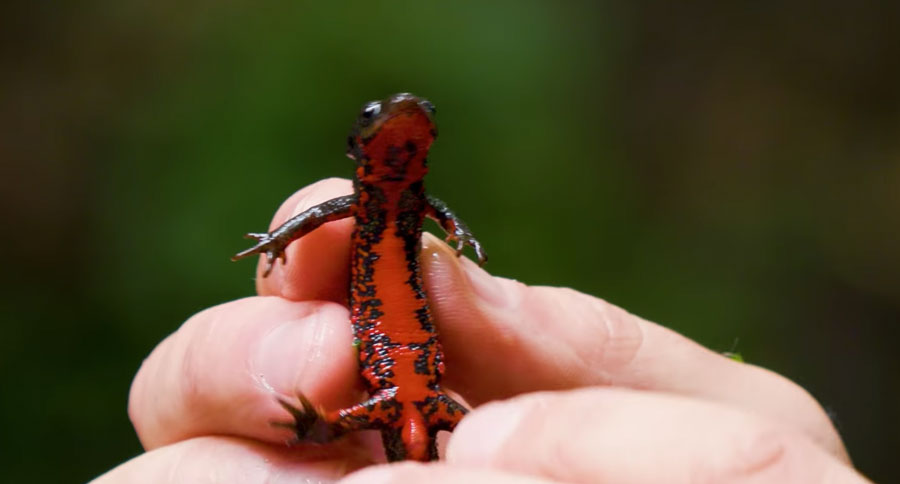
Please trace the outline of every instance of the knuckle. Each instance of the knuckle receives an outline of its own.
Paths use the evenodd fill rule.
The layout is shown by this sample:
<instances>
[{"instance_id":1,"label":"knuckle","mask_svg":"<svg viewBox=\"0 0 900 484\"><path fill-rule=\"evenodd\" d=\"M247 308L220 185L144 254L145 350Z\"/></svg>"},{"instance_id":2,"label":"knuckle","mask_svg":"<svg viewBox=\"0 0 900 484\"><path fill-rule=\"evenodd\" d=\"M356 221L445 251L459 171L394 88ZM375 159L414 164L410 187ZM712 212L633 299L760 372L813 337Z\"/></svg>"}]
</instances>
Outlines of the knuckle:
<instances>
[{"instance_id":1,"label":"knuckle","mask_svg":"<svg viewBox=\"0 0 900 484\"><path fill-rule=\"evenodd\" d=\"M216 309L206 310L208 318L199 318L195 315L185 323L179 332L192 333L189 338L183 338L181 352L180 364L177 373L178 390L185 408L189 409L205 407L209 403L210 393L203 385L207 356L204 349L216 344L215 339L215 328L218 318L214 317Z\"/></svg>"},{"instance_id":2,"label":"knuckle","mask_svg":"<svg viewBox=\"0 0 900 484\"><path fill-rule=\"evenodd\" d=\"M796 438L785 431L771 427L753 430L748 435L739 435L728 440L729 444L724 454L724 459L718 471L706 473L705 479L699 479L695 482L721 482L725 480L754 478L763 477L774 482L786 482L790 476L789 455L789 449L795 445Z\"/></svg>"},{"instance_id":3,"label":"knuckle","mask_svg":"<svg viewBox=\"0 0 900 484\"><path fill-rule=\"evenodd\" d=\"M569 317L573 331L572 345L574 352L585 368L598 374L602 382L614 383L620 369L626 367L634 361L644 343L644 332L638 319L624 310L601 299L567 288L560 288L558 294L565 303L564 311ZM584 344L588 340L592 344Z\"/></svg>"}]
</instances>

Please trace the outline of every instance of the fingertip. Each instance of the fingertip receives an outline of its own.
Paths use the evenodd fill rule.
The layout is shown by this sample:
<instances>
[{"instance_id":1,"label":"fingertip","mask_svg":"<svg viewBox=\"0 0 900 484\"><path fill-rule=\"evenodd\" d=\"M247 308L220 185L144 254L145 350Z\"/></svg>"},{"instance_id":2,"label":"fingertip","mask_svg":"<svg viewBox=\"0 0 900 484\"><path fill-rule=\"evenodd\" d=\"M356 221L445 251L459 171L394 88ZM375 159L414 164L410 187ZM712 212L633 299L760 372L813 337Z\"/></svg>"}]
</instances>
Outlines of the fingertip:
<instances>
[{"instance_id":1,"label":"fingertip","mask_svg":"<svg viewBox=\"0 0 900 484\"><path fill-rule=\"evenodd\" d=\"M864 482L852 469L788 426L718 403L655 392L605 388L587 388L562 392L528 394L506 401L477 408L457 427L448 445L447 460L454 466L490 467L512 472L530 474L565 482L770 482L825 482L824 475L838 475L848 478L839 482Z\"/></svg>"},{"instance_id":2,"label":"fingertip","mask_svg":"<svg viewBox=\"0 0 900 484\"><path fill-rule=\"evenodd\" d=\"M450 248L432 236L425 236L422 255L426 289L446 355L446 385L459 392L468 401L474 404L536 390L567 388L582 382L577 355L561 341L560 333L567 334L577 330L563 328L555 321L564 320L571 324L567 317L571 310L564 301L569 295L556 288L529 287L517 281L491 275L472 261L462 257L457 258ZM580 340L591 336L596 342L598 335L588 334L583 324L578 326Z\"/></svg>"},{"instance_id":3,"label":"fingertip","mask_svg":"<svg viewBox=\"0 0 900 484\"><path fill-rule=\"evenodd\" d=\"M292 217L315 205L334 198L352 193L352 180L336 177L331 177L317 181L298 190L289 196L278 208L269 225L269 231L273 230Z\"/></svg>"},{"instance_id":4,"label":"fingertip","mask_svg":"<svg viewBox=\"0 0 900 484\"><path fill-rule=\"evenodd\" d=\"M256 287L258 295L277 296L296 301L305 300L325 300L337 302L345 302L349 275L349 264L350 238L353 228L353 220L348 218L327 223L289 245L284 252L285 261L279 260L273 261L270 273L265 275L268 263L267 256L260 256L256 270ZM320 203L352 193L352 184L350 180L339 178L328 178L309 185L297 191L283 202L272 219L269 230L273 230L294 216Z\"/></svg>"},{"instance_id":5,"label":"fingertip","mask_svg":"<svg viewBox=\"0 0 900 484\"><path fill-rule=\"evenodd\" d=\"M525 286L517 281L493 276L483 269L481 265L458 253L448 245L430 233L424 233L421 255L429 296L438 304L460 297L465 299L468 304L483 304L488 307L503 308L515 304L519 299Z\"/></svg>"},{"instance_id":6,"label":"fingertip","mask_svg":"<svg viewBox=\"0 0 900 484\"><path fill-rule=\"evenodd\" d=\"M144 362L133 382L129 402L129 415L144 447L150 449L195 436L210 434L241 435L271 442L284 442L289 436L285 431L271 426L271 422L290 418L276 402L278 396L292 397L301 392L319 404L331 408L339 408L352 403L357 397L357 368L345 306L323 301L294 302L274 297L253 297L227 303L198 313L159 345Z\"/></svg>"}]
</instances>

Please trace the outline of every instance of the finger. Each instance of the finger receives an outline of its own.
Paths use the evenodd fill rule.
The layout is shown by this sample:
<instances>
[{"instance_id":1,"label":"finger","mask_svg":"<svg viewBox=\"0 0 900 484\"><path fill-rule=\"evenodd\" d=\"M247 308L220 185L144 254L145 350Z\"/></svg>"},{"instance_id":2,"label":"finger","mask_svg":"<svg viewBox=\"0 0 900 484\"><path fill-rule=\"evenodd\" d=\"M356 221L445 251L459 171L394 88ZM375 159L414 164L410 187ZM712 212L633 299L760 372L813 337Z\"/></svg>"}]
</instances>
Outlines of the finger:
<instances>
[{"instance_id":1,"label":"finger","mask_svg":"<svg viewBox=\"0 0 900 484\"><path fill-rule=\"evenodd\" d=\"M779 375L753 365L738 363L713 352L666 328L644 320L602 300L566 288L530 287L515 281L491 276L468 259L456 257L453 251L434 237L425 236L422 256L426 287L447 357L447 385L459 392L473 404L539 390L573 388L592 385L611 385L675 393L727 403L785 423L801 430L833 454L848 459L842 443L825 412L805 390Z\"/></svg>"},{"instance_id":2,"label":"finger","mask_svg":"<svg viewBox=\"0 0 900 484\"><path fill-rule=\"evenodd\" d=\"M320 455L311 456L309 452L262 444L242 439L219 437L202 437L159 448L141 455L113 469L94 480L91 484L193 484L201 482L210 484L253 483L266 484L309 482L331 482L369 462L356 456Z\"/></svg>"},{"instance_id":3,"label":"finger","mask_svg":"<svg viewBox=\"0 0 900 484\"><path fill-rule=\"evenodd\" d=\"M484 469L453 467L442 464L403 463L391 465L370 467L354 473L339 482L342 484L407 484L418 483L443 484L457 484L463 482L467 484L551 484L557 481L550 481L530 476L513 474L491 469Z\"/></svg>"},{"instance_id":4,"label":"finger","mask_svg":"<svg viewBox=\"0 0 900 484\"><path fill-rule=\"evenodd\" d=\"M730 361L667 329L641 319L603 301L566 289L527 286L499 278L491 277L464 258L460 267L452 249L428 236L423 254L426 284L448 358L448 381L474 403L536 390L606 384L674 392L730 403L797 426L833 453L847 459L845 449L825 412L803 389L780 376L757 367ZM333 261L346 261L352 221L346 220L329 223L290 246L289 264L267 279L258 279L259 293L280 295L290 299L307 299L316 295L338 302L346 296L348 264ZM273 227L306 208L349 191L349 181L331 179L309 186L287 200L273 221ZM304 243L312 236L323 237L317 243Z\"/></svg>"},{"instance_id":5,"label":"finger","mask_svg":"<svg viewBox=\"0 0 900 484\"><path fill-rule=\"evenodd\" d=\"M346 308L330 302L293 302L273 297L253 297L227 303L197 314L161 343L143 363L132 385L129 401L129 414L144 448L150 449L192 437L212 434L246 436L266 441L283 443L292 436L288 430L272 427L272 421L290 421L290 415L276 402L276 395L296 403L296 395L301 392L314 402L327 408L338 408L355 402L358 397L357 363L352 348L352 337Z\"/></svg>"},{"instance_id":6,"label":"finger","mask_svg":"<svg viewBox=\"0 0 900 484\"><path fill-rule=\"evenodd\" d=\"M529 394L509 401L489 404L475 410L458 426L448 444L447 459L450 465L487 467L571 483L619 482L636 483L679 483L714 482L718 483L825 482L864 483L865 479L792 429L724 405L662 393L641 392L619 389L589 389L566 392Z\"/></svg>"},{"instance_id":7,"label":"finger","mask_svg":"<svg viewBox=\"0 0 900 484\"><path fill-rule=\"evenodd\" d=\"M273 268L268 276L264 277L267 261L267 256L260 256L256 272L256 284L258 295L273 295L296 301L305 300L326 300L338 302L346 301L349 282L349 258L351 233L353 229L353 218L348 218L327 223L289 245L284 252L287 264L273 260ZM310 185L291 195L278 209L269 226L269 231L273 230L292 217L318 204L352 192L351 181L344 179L330 178Z\"/></svg>"}]
</instances>

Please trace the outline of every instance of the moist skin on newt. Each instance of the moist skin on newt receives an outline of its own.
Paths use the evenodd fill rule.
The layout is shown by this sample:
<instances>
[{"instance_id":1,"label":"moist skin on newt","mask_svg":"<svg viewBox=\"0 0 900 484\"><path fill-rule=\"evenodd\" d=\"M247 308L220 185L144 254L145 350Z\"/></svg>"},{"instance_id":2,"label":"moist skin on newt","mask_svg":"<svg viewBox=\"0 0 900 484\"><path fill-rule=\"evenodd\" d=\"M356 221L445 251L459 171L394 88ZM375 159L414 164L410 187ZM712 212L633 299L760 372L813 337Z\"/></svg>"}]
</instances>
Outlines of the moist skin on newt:
<instances>
[{"instance_id":1,"label":"moist skin on newt","mask_svg":"<svg viewBox=\"0 0 900 484\"><path fill-rule=\"evenodd\" d=\"M419 256L424 217L434 218L448 234L447 241L455 241L458 256L466 244L474 248L480 264L487 260L482 247L462 221L443 202L425 193L423 179L427 171L426 155L437 133L434 121L435 108L428 100L404 93L364 105L349 136L347 156L356 161L353 194L329 200L299 214L271 232L246 234L259 243L233 256L234 260L253 254L266 254L267 262L264 277L269 274L277 257L285 260L284 251L288 244L327 222L353 216L355 220L350 261L351 273L349 292L350 317L358 353L360 373L370 397L364 402L342 409L321 413L301 394L299 408L280 398L281 405L292 414L295 421L286 425L294 430L298 440L324 443L353 430L379 429L388 460L437 460L436 432L453 429L468 410L442 391L440 383L444 368L442 349L424 291Z\"/></svg>"}]
</instances>

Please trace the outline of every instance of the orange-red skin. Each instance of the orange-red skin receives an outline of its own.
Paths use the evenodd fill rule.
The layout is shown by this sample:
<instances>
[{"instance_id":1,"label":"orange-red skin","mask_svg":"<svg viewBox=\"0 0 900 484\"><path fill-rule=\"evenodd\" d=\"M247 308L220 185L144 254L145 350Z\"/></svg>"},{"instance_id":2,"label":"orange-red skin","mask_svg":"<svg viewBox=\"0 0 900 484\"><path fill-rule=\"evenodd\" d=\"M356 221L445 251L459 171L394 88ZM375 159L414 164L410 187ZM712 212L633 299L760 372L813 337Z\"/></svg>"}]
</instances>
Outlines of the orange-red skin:
<instances>
[{"instance_id":1,"label":"orange-red skin","mask_svg":"<svg viewBox=\"0 0 900 484\"><path fill-rule=\"evenodd\" d=\"M388 460L432 460L437 458L435 436L439 430L452 430L467 410L442 391L440 381L444 370L443 353L425 295L418 255L424 218L431 216L458 242L458 251L464 244L473 245L481 262L486 260L481 247L465 226L443 203L425 194L423 180L427 170L426 155L436 135L431 103L407 94L399 94L378 103L371 103L363 110L348 140L348 155L357 162L353 195L331 200L297 216L269 234L250 234L261 242L235 257L265 252L270 266L289 243L327 221L353 216L356 223L352 238L349 300L351 319L359 355L360 374L370 395L369 399L352 407L319 414L301 395L302 409L281 402L295 417L294 427L300 440L327 441L348 431L373 428L381 431Z\"/></svg>"}]
</instances>

